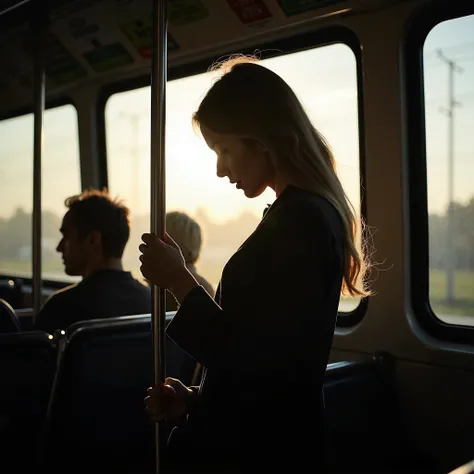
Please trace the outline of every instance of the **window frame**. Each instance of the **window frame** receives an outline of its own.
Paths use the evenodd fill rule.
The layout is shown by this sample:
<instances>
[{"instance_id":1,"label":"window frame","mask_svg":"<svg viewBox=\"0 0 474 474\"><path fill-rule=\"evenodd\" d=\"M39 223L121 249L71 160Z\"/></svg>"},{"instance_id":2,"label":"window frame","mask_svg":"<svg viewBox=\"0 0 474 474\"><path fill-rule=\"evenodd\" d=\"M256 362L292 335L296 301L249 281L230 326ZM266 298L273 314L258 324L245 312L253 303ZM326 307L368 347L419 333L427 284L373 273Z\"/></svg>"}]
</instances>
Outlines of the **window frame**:
<instances>
[{"instance_id":1,"label":"window frame","mask_svg":"<svg viewBox=\"0 0 474 474\"><path fill-rule=\"evenodd\" d=\"M34 107L29 105L12 110L0 115L0 122L6 120L17 118L26 115L30 114L34 114ZM71 105L75 108L77 114L77 109L71 97L69 96L63 96L63 97L52 99L54 100L48 100L45 106L45 111L67 105Z\"/></svg>"},{"instance_id":2,"label":"window frame","mask_svg":"<svg viewBox=\"0 0 474 474\"><path fill-rule=\"evenodd\" d=\"M403 68L404 106L405 111L406 159L405 164L408 190L406 211L408 215L409 229L408 241L409 247L409 303L418 322L424 331L439 340L465 344L474 344L474 327L450 324L438 319L431 306L429 296L430 287L429 272L429 236L428 187L426 141L426 129L423 50L425 40L434 27L443 22L466 16L474 15L474 4L468 6L442 0L434 0L433 2L418 9L409 22L404 39L402 64Z\"/></svg>"},{"instance_id":3,"label":"window frame","mask_svg":"<svg viewBox=\"0 0 474 474\"><path fill-rule=\"evenodd\" d=\"M68 105L72 105L76 111L77 119L77 123L78 143L80 143L79 124L79 114L76 106L70 96L64 96L52 100L48 100L45 105L45 111ZM15 109L0 116L0 123L5 120L18 118L30 114L34 114L34 106L26 106L16 109ZM49 289L61 289L72 284L73 283L63 280L57 280L43 279L42 277L42 286ZM31 286L33 281L33 276L9 275L0 271L0 279L20 280L27 286ZM79 161L81 160L80 151L80 146L79 149ZM79 171L81 179L82 178L80 169Z\"/></svg>"},{"instance_id":4,"label":"window frame","mask_svg":"<svg viewBox=\"0 0 474 474\"><path fill-rule=\"evenodd\" d=\"M361 176L360 194L361 198L360 208L361 216L367 223L366 188L366 167L363 84L362 49L360 42L355 32L344 26L327 26L312 32L296 35L288 38L271 41L257 46L266 53L265 59L292 54L303 51L340 43L349 47L355 56L356 64L359 146L359 172ZM149 75L139 77L106 85L99 90L96 110L98 129L98 154L100 162L100 168L107 171L107 157L105 111L108 99L115 94L152 85L151 84ZM207 71L215 57L209 57L197 61L169 68L167 80L171 81L203 73ZM342 328L352 327L361 322L366 313L368 305L368 298L362 298L357 307L352 312L339 312L337 320L337 327ZM254 54L256 46L239 49L242 54ZM107 173L104 173L105 179L100 183L103 187L108 185ZM219 57L234 53L236 48L219 55Z\"/></svg>"}]
</instances>

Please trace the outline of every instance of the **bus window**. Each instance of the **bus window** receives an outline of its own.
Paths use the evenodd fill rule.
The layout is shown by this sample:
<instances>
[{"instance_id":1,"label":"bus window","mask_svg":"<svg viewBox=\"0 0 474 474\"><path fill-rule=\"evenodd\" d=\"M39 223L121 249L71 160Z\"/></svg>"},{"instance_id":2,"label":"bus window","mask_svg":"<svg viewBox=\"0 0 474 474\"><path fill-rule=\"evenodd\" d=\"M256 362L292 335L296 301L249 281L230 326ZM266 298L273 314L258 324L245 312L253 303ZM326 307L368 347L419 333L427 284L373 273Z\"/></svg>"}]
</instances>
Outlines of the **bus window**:
<instances>
[{"instance_id":1,"label":"bus window","mask_svg":"<svg viewBox=\"0 0 474 474\"><path fill-rule=\"evenodd\" d=\"M200 273L216 288L225 263L257 225L267 203L273 202L275 194L269 189L260 197L250 200L224 180L216 177L214 155L207 147L204 141L192 128L191 117L205 93L211 85L216 73L209 72L169 82L167 90L167 121L166 148L167 210L183 210L196 218L202 226L204 237L203 248L197 266ZM265 60L261 63L283 77L299 96L315 126L325 135L333 149L337 162L338 172L356 212L360 213L360 186L357 72L356 58L348 46L339 43ZM149 161L149 117L150 87L114 94L108 101L105 109L109 192L125 199L131 209L132 229L131 237L124 256L124 264L139 276L138 247L142 233L149 231L149 202L150 198ZM343 299L340 306L341 312L351 312L360 302L355 299Z\"/></svg>"},{"instance_id":2,"label":"bus window","mask_svg":"<svg viewBox=\"0 0 474 474\"><path fill-rule=\"evenodd\" d=\"M474 15L442 22L432 29L426 39L423 50L424 66L427 182L429 222L429 291L431 307L438 318L447 323L458 325L474 325L474 180L474 137L472 133L474 126Z\"/></svg>"},{"instance_id":3,"label":"bus window","mask_svg":"<svg viewBox=\"0 0 474 474\"><path fill-rule=\"evenodd\" d=\"M0 200L2 204L0 212L0 275L32 278L32 242L33 164L33 114L0 121ZM61 257L55 250L60 237L59 229L64 211L64 198L81 191L80 177L77 114L75 108L70 104L45 111L44 122L44 149L42 167L42 207L43 211L42 228L42 275L43 279L62 280L72 280L64 274Z\"/></svg>"}]
</instances>

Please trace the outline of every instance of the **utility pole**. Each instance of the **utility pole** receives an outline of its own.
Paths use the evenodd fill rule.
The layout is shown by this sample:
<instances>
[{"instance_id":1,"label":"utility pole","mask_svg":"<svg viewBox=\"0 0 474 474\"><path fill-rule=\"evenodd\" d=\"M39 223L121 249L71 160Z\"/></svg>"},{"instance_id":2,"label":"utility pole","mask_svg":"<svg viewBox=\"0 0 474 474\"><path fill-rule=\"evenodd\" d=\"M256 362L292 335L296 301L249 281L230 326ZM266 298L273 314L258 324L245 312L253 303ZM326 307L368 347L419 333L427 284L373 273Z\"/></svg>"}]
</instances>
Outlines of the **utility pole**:
<instances>
[{"instance_id":1,"label":"utility pole","mask_svg":"<svg viewBox=\"0 0 474 474\"><path fill-rule=\"evenodd\" d=\"M446 303L449 305L453 303L455 298L454 284L455 258L453 250L453 215L454 193L454 109L461 104L455 100L454 87L454 72L461 73L464 71L454 61L446 57L441 50L438 50L438 58L447 64L449 69L448 84L448 107L440 109L448 118L448 206L447 213L446 260L445 264L446 270L447 282Z\"/></svg>"},{"instance_id":2,"label":"utility pole","mask_svg":"<svg viewBox=\"0 0 474 474\"><path fill-rule=\"evenodd\" d=\"M131 144L130 151L132 159L131 162L132 167L131 171L132 189L132 200L133 202L132 207L135 213L139 212L140 201L139 188L140 151L139 140L139 124L143 114L135 113L121 112L120 117L125 119L129 122L131 129Z\"/></svg>"}]
</instances>

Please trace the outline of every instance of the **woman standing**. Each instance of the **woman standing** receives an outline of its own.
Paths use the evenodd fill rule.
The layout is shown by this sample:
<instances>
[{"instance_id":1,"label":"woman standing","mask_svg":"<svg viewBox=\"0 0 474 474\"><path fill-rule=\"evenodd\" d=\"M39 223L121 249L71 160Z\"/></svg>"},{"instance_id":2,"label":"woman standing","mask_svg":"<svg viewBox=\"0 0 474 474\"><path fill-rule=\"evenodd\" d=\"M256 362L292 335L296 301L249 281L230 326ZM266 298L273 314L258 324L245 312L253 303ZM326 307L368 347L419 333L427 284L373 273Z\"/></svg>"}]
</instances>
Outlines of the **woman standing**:
<instances>
[{"instance_id":1,"label":"woman standing","mask_svg":"<svg viewBox=\"0 0 474 474\"><path fill-rule=\"evenodd\" d=\"M341 294L365 296L369 293L364 286L365 259L356 242L357 220L336 174L334 158L324 139L313 126L293 91L278 75L247 58L237 57L221 65L222 77L211 87L193 117L207 144L217 154L217 176L228 179L249 198L260 196L268 186L274 190L276 199L253 234L246 240L225 266L215 301L204 290L186 268L179 247L167 236L165 241L145 233L141 247L142 274L153 283L172 292L182 305L167 329L167 335L206 368L200 387L186 387L178 381L169 379L161 386L149 389L145 404L153 419L172 418L182 422L169 438L169 449L177 469L190 472L322 472L327 467L327 447L322 390Z\"/></svg>"}]
</instances>

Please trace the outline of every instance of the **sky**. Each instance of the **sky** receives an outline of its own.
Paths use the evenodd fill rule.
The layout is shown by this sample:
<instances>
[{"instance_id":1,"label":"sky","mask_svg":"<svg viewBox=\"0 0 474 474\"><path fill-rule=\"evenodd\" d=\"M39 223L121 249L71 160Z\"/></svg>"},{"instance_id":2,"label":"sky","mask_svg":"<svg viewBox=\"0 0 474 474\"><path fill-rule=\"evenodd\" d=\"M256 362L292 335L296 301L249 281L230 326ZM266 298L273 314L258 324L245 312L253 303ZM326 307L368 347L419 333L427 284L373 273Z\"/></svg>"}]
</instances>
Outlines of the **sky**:
<instances>
[{"instance_id":1,"label":"sky","mask_svg":"<svg viewBox=\"0 0 474 474\"><path fill-rule=\"evenodd\" d=\"M454 200L465 203L474 193L474 137L473 133L474 127L474 14L469 17L444 22L436 26L427 36L424 46L426 121L427 170L428 174L428 202L430 211L439 212L445 211L448 202L447 189L448 159L448 118L444 110L449 107L449 66L437 56L439 49L445 57L453 61L462 69L462 73L454 73L454 98L461 104L454 111Z\"/></svg>"},{"instance_id":2,"label":"sky","mask_svg":"<svg viewBox=\"0 0 474 474\"><path fill-rule=\"evenodd\" d=\"M270 190L257 199L248 200L224 179L216 178L216 158L214 153L208 149L202 137L192 128L191 121L192 114L217 75L207 73L171 82L167 89L167 133L166 137L167 195L167 208L182 209L194 214L199 207L204 208L213 220L221 222L245 210L249 210L260 216L265 204L274 200L274 193ZM262 62L284 77L294 89L303 102L315 125L326 135L338 159L339 172L346 185L346 189L355 203L359 201L359 167L356 74L355 56L347 46L340 44ZM149 118L145 112L150 101L150 88L146 88L112 96L106 107L107 141L110 190L126 196L134 209L147 210L149 206ZM135 160L130 138L132 129L131 118L134 114L141 114ZM311 90L325 91L324 94L309 94ZM133 186L134 179L140 186Z\"/></svg>"},{"instance_id":3,"label":"sky","mask_svg":"<svg viewBox=\"0 0 474 474\"><path fill-rule=\"evenodd\" d=\"M474 141L471 131L474 125L474 16L441 23L429 33L424 46L425 85L429 196L430 212L441 212L446 208L447 142L448 119L440 108L448 106L448 66L436 56L439 48L463 68L463 74L455 74L455 97L462 105L455 108L455 200L464 201L474 192L472 184ZM279 74L292 86L303 103L314 125L326 136L335 154L339 175L353 204L358 208L360 175L357 112L356 65L352 51L346 45L336 44L264 61L265 65ZM255 200L248 200L225 181L215 177L215 157L191 127L191 115L215 77L209 73L170 82L167 89L167 208L179 208L194 214L199 207L204 208L213 219L221 222L246 209L259 215L267 202L272 202L275 196L269 191ZM112 95L106 106L106 116L109 184L111 192L126 199L135 214L147 213L149 206L149 88ZM80 191L79 157L76 111L69 105L47 111L45 117L42 206L62 215L64 198ZM32 208L32 115L0 122L0 197L1 201L0 216L7 217L19 206L27 210ZM137 133L134 139L131 117L138 113Z\"/></svg>"},{"instance_id":4,"label":"sky","mask_svg":"<svg viewBox=\"0 0 474 474\"><path fill-rule=\"evenodd\" d=\"M474 193L474 87L474 16L442 22L428 34L423 48L426 109L426 127L429 212L443 213L447 205L448 119L442 108L448 106L448 66L436 55L439 49L464 70L455 74L455 98L462 104L455 109L454 136L454 199L465 203ZM203 208L211 220L222 223L244 211L260 216L265 205L275 199L270 189L258 198L249 200L225 179L218 179L215 174L216 158L192 127L191 116L216 76L209 72L167 83L166 157L167 177L167 210L180 209L192 214ZM283 77L296 92L314 125L327 139L334 152L339 176L352 203L358 210L360 201L359 138L356 72L356 61L352 52L345 44L334 44L263 61L265 65ZM150 88L114 94L106 104L105 115L109 187L112 194L124 198L133 215L147 215L150 207L149 149L150 133L149 111ZM80 177L77 116L74 106L68 105L45 111L42 197L43 207L61 216L64 212L64 198L80 192ZM30 115L0 122L0 217L8 217L19 207L32 210L33 119Z\"/></svg>"}]
</instances>

